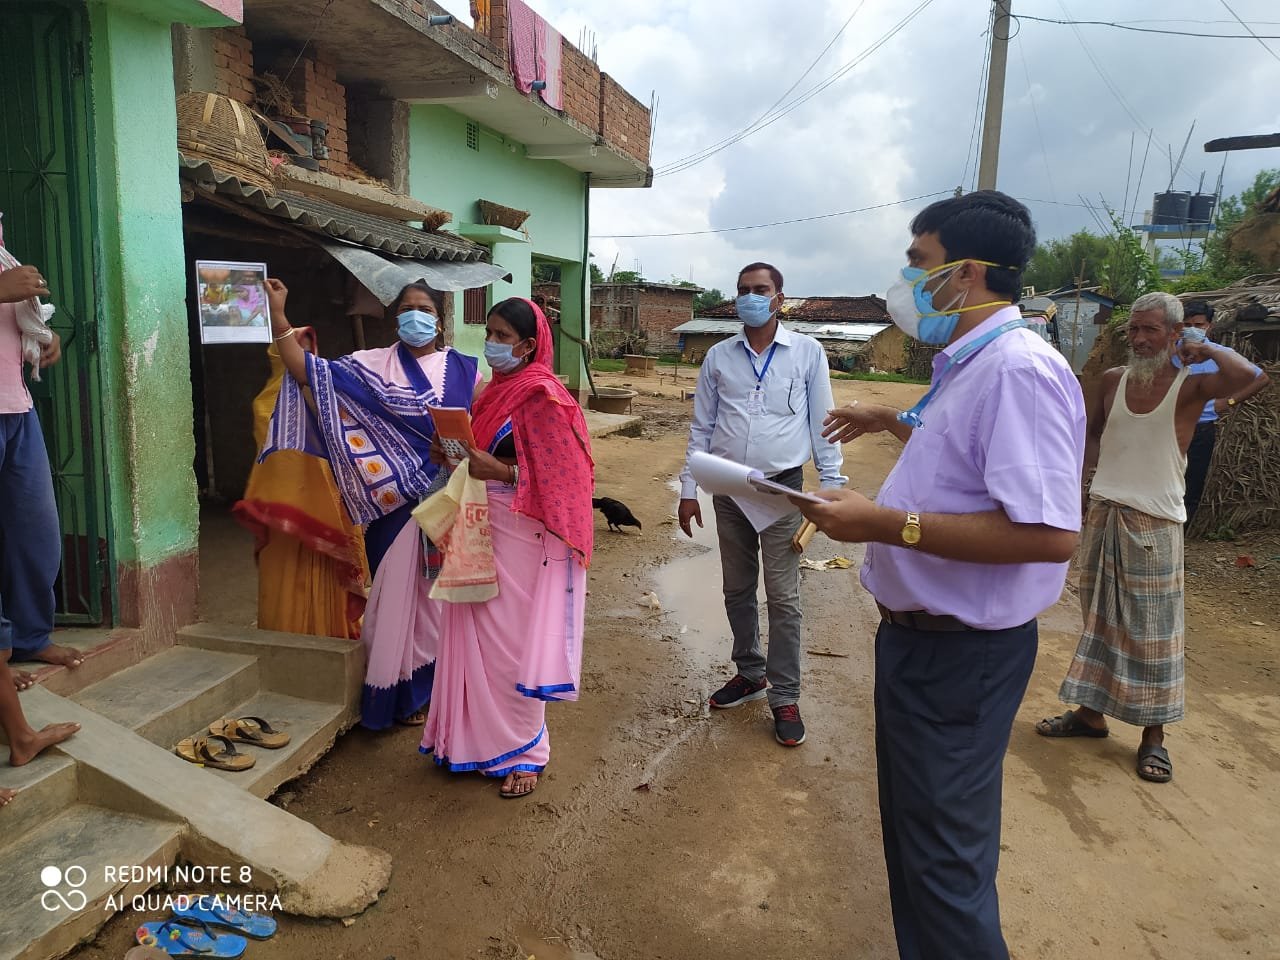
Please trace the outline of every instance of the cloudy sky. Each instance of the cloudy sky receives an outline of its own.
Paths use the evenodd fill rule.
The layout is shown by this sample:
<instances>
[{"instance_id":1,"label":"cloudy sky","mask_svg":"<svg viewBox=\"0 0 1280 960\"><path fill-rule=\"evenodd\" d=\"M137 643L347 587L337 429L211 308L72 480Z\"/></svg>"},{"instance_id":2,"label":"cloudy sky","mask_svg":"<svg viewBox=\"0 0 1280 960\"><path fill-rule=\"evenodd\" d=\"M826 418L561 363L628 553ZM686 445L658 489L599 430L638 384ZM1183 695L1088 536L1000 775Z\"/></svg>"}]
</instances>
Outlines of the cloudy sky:
<instances>
[{"instance_id":1,"label":"cloudy sky","mask_svg":"<svg viewBox=\"0 0 1280 960\"><path fill-rule=\"evenodd\" d=\"M847 74L772 124L685 171L658 178L651 190L594 190L592 234L651 234L717 230L875 206L973 184L976 162L970 149L990 5L984 0L931 0L915 18ZM1224 155L1203 153L1202 144L1213 137L1280 131L1280 40L1268 41L1275 58L1256 41L1147 34L1094 26L1063 26L1022 19L1010 44L998 186L1029 203L1042 239L1094 225L1078 196L1122 206L1127 178L1139 222L1155 191L1166 189L1170 178L1169 143L1177 157L1193 121L1197 122L1176 189L1195 190L1203 171L1208 190L1218 177ZM850 16L852 21L783 106L852 62L908 16L920 0L831 0L798 4L763 0L534 0L533 6L575 44L584 29L595 32L599 64L641 99L660 98L652 164L657 170L748 128L792 87ZM727 291L741 265L756 258L774 261L783 269L792 295L882 293L901 264L910 216L929 201L922 200L845 216L765 229L675 237L592 239L592 249L603 268L640 269L648 279L686 278ZM1220 0L1014 0L1014 13L1055 19L1110 20L1199 34L1244 32ZM1225 164L1225 194L1237 192L1261 166L1280 166L1280 150L1234 153ZM1280 35L1280 7L1271 0L1227 0L1257 34ZM1156 131L1140 190L1135 187L1150 128ZM1130 173L1130 136L1137 143Z\"/></svg>"}]
</instances>

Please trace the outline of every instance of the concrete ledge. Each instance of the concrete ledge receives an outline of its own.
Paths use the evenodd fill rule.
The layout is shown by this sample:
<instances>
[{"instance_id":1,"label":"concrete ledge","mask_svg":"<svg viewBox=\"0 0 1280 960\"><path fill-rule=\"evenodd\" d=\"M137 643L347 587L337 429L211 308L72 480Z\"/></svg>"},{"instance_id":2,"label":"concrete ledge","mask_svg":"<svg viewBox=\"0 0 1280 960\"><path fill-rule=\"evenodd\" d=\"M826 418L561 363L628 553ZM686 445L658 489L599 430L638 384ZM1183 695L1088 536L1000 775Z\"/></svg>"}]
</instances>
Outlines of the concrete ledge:
<instances>
[{"instance_id":1,"label":"concrete ledge","mask_svg":"<svg viewBox=\"0 0 1280 960\"><path fill-rule=\"evenodd\" d=\"M177 635L177 642L182 645L251 656L258 659L261 681L264 688L298 698L344 705L349 712L344 725L349 727L358 717L361 689L365 674L365 649L362 643L335 638L293 634L215 623L198 623L182 628Z\"/></svg>"},{"instance_id":2,"label":"concrete ledge","mask_svg":"<svg viewBox=\"0 0 1280 960\"><path fill-rule=\"evenodd\" d=\"M595 439L615 434L632 437L637 437L643 434L643 422L641 416L621 414L607 414L588 410L584 411L591 438Z\"/></svg>"},{"instance_id":3,"label":"concrete ledge","mask_svg":"<svg viewBox=\"0 0 1280 960\"><path fill-rule=\"evenodd\" d=\"M310 917L344 917L360 913L373 903L390 881L391 854L373 848L340 843L311 825L207 771L182 759L89 710L37 687L22 693L22 705L31 723L38 726L57 721L76 721L83 729L57 750L82 766L81 801L186 824L181 853L193 862L251 867L254 888L279 893L286 911Z\"/></svg>"}]
</instances>

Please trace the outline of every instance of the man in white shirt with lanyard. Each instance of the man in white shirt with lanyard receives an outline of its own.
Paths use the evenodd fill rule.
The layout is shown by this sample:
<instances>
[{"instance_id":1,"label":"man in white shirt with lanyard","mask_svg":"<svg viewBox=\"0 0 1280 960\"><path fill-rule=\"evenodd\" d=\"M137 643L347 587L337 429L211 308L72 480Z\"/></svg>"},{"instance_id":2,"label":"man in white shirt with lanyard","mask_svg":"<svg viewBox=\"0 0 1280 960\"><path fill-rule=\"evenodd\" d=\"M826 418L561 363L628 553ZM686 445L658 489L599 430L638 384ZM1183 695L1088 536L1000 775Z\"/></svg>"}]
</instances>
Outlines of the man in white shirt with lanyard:
<instances>
[{"instance_id":1,"label":"man in white shirt with lanyard","mask_svg":"<svg viewBox=\"0 0 1280 960\"><path fill-rule=\"evenodd\" d=\"M801 490L803 465L813 458L823 488L843 488L841 449L822 438L824 420L833 404L826 353L816 339L787 330L778 320L783 301L783 275L771 264L751 263L739 273L736 306L744 331L708 350L698 378L688 452L705 451L760 470L767 478ZM710 698L711 706L725 710L768 696L778 743L797 747L806 737L799 709L801 669L801 622L799 556L790 546L803 518L787 504L773 510L726 496L713 497L721 557L726 611L733 636L732 656L738 673ZM690 537L692 521L703 526L696 486L687 465L681 476L680 527ZM757 593L762 558L769 620L768 658L761 650Z\"/></svg>"}]
</instances>

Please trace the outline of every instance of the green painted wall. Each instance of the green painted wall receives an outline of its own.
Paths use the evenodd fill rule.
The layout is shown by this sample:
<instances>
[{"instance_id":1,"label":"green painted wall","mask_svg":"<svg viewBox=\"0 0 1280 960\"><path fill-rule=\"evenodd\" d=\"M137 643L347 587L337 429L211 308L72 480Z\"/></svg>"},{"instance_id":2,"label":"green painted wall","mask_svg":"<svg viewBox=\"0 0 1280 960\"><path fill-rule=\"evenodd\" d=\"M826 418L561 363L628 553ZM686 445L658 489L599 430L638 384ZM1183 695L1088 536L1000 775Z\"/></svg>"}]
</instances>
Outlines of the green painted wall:
<instances>
[{"instance_id":1,"label":"green painted wall","mask_svg":"<svg viewBox=\"0 0 1280 960\"><path fill-rule=\"evenodd\" d=\"M512 271L512 283L496 282L491 289L490 304L511 296L529 296L533 258L550 258L570 268L571 277L581 278L585 243L587 186L584 174L555 161L527 159L525 147L481 126L477 150L467 146L467 117L446 107L414 104L410 113L410 194L423 202L451 211L455 221L445 229L459 229L461 224L481 222L476 201L482 198L531 212L524 225L529 242L501 241L492 244L493 260ZM462 297L456 297L453 340L460 350L475 355L482 354L483 327L462 325ZM562 286L562 326L584 339L584 305L567 294L576 287L573 282ZM562 355L559 369L570 374L570 385L576 387L583 379L580 348L561 338L567 348Z\"/></svg>"},{"instance_id":2,"label":"green painted wall","mask_svg":"<svg viewBox=\"0 0 1280 960\"><path fill-rule=\"evenodd\" d=\"M95 4L90 7L91 80L97 193L97 279L105 385L103 401L107 440L107 467L116 563L149 566L197 547L198 509L192 465L194 449L181 206L173 135L176 128L170 25L129 11Z\"/></svg>"}]
</instances>

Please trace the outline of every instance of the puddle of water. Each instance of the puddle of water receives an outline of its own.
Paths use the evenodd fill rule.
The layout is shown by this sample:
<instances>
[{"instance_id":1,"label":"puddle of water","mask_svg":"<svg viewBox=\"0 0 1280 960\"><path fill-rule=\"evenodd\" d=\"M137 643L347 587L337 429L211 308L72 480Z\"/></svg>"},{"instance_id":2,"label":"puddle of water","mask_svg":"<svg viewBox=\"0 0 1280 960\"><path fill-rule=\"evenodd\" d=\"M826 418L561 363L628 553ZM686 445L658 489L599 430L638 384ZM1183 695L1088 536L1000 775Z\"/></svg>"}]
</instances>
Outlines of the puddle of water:
<instances>
[{"instance_id":1,"label":"puddle of water","mask_svg":"<svg viewBox=\"0 0 1280 960\"><path fill-rule=\"evenodd\" d=\"M566 938L541 934L533 927L526 925L518 929L517 938L522 949L528 956L537 960L601 960L596 954L588 950L570 947Z\"/></svg>"},{"instance_id":2,"label":"puddle of water","mask_svg":"<svg viewBox=\"0 0 1280 960\"><path fill-rule=\"evenodd\" d=\"M672 561L660 567L655 576L655 590L672 627L676 632L686 627L688 632L678 634L679 643L709 656L713 662L728 662L733 647L724 606L721 566L714 508L709 496L699 490L699 499L704 527L692 526L693 542L704 549L702 553ZM678 542L689 543L688 539L677 525L673 536ZM757 595L763 607L764 601L763 580ZM672 483L672 489L678 493L678 484Z\"/></svg>"}]
</instances>

